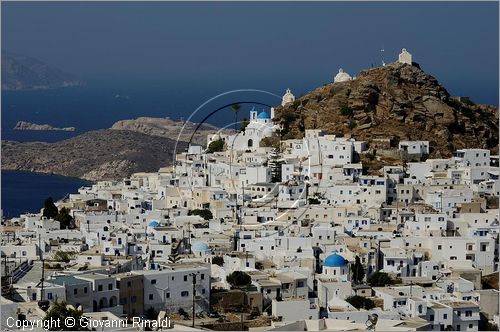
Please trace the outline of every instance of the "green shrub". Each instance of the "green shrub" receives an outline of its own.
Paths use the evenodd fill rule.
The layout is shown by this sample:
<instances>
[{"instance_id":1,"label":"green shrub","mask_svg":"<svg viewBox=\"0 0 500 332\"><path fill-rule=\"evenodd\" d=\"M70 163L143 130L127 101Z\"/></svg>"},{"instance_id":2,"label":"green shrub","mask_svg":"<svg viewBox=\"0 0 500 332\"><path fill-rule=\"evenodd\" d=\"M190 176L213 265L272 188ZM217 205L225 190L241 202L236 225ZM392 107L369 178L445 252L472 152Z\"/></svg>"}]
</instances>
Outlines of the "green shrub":
<instances>
[{"instance_id":1,"label":"green shrub","mask_svg":"<svg viewBox=\"0 0 500 332\"><path fill-rule=\"evenodd\" d=\"M353 111L350 107L346 106L342 106L340 110L340 114L344 116L351 117L353 116Z\"/></svg>"},{"instance_id":2,"label":"green shrub","mask_svg":"<svg viewBox=\"0 0 500 332\"><path fill-rule=\"evenodd\" d=\"M210 143L207 149L207 153L221 152L224 148L224 142L221 138Z\"/></svg>"}]
</instances>

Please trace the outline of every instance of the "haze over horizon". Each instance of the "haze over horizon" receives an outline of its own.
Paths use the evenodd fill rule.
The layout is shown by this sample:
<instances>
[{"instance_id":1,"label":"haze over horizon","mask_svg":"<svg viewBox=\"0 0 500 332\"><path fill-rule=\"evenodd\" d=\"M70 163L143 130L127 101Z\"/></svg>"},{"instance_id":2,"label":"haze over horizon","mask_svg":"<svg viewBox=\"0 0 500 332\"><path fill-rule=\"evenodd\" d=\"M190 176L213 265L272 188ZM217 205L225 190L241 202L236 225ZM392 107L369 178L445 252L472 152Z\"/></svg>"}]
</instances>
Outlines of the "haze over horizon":
<instances>
[{"instance_id":1,"label":"haze over horizon","mask_svg":"<svg viewBox=\"0 0 500 332\"><path fill-rule=\"evenodd\" d=\"M88 80L137 83L152 82L185 85L198 89L216 85L220 90L247 87L269 89L279 94L286 88L303 93L331 80L340 67L355 76L360 70L381 65L383 48L386 63L394 61L402 47L407 48L425 71L436 77L451 94L469 96L476 102L498 105L499 40L498 27L498 2L466 3L462 2L432 3L428 2L412 3L344 3L338 2L316 3L147 3L119 2L106 3L34 2L2 2L2 49L36 58Z\"/></svg>"}]
</instances>

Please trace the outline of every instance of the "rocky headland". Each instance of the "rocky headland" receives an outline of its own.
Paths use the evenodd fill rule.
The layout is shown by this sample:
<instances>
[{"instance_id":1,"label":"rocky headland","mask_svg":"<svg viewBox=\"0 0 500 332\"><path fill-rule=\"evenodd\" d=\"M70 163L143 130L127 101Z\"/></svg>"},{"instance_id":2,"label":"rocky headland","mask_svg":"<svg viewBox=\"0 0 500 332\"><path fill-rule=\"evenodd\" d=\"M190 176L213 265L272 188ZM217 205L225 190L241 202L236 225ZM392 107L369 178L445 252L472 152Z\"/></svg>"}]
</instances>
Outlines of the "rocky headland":
<instances>
[{"instance_id":1,"label":"rocky headland","mask_svg":"<svg viewBox=\"0 0 500 332\"><path fill-rule=\"evenodd\" d=\"M60 128L58 127L54 127L48 124L37 124L29 122L23 121L18 121L16 125L13 129L15 130L19 130L46 131L74 131L77 129L74 127L64 127Z\"/></svg>"},{"instance_id":2,"label":"rocky headland","mask_svg":"<svg viewBox=\"0 0 500 332\"><path fill-rule=\"evenodd\" d=\"M102 129L104 130L91 131L72 138L53 143L39 142L26 142L2 141L2 170L29 171L56 174L81 178L91 180L119 179L141 171L151 172L165 166L171 165L174 157L174 147L176 142L168 138L153 136L126 130ZM179 142L177 152L182 152L187 147L185 142Z\"/></svg>"}]
</instances>

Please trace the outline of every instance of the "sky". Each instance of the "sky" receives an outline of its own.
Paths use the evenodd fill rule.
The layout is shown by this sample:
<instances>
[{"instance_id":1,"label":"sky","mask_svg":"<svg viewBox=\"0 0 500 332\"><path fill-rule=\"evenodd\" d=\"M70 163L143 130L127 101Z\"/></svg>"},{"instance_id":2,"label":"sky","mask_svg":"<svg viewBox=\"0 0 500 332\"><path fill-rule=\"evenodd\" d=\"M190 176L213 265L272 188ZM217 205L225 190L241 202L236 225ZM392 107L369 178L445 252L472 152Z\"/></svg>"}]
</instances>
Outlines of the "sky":
<instances>
[{"instance_id":1,"label":"sky","mask_svg":"<svg viewBox=\"0 0 500 332\"><path fill-rule=\"evenodd\" d=\"M454 95L470 96L474 101L498 105L499 47L498 2L444 2L440 3L424 2L367 2L269 3L258 2L248 3L100 2L2 2L2 49L34 57L88 80L141 82L150 81L188 84L193 81L199 86L223 82L225 88L260 87L279 92L288 87L301 90L312 89L330 81L341 66L353 76L361 70L381 64L383 48L386 63L395 61L401 49L406 48L425 71L433 75Z\"/></svg>"}]
</instances>

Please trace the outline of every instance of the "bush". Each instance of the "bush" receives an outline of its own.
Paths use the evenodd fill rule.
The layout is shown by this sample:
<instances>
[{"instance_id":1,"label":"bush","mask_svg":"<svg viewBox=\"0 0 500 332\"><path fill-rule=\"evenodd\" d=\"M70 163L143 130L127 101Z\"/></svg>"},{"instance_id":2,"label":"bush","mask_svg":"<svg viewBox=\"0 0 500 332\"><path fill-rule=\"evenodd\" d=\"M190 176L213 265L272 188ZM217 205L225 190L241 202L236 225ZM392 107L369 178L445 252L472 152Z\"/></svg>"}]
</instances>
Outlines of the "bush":
<instances>
[{"instance_id":1,"label":"bush","mask_svg":"<svg viewBox=\"0 0 500 332\"><path fill-rule=\"evenodd\" d=\"M391 285L395 283L394 281L387 273L383 272L375 272L369 277L367 281L370 286L375 287L383 287L387 285Z\"/></svg>"},{"instance_id":2,"label":"bush","mask_svg":"<svg viewBox=\"0 0 500 332\"><path fill-rule=\"evenodd\" d=\"M43 216L49 218L49 219L52 218L52 219L56 217L58 213L58 210L53 201L52 197L49 197L44 201Z\"/></svg>"},{"instance_id":3,"label":"bush","mask_svg":"<svg viewBox=\"0 0 500 332\"><path fill-rule=\"evenodd\" d=\"M188 215L196 215L200 216L204 219L207 220L211 220L213 217L213 215L211 211L207 209L196 209L188 212Z\"/></svg>"},{"instance_id":4,"label":"bush","mask_svg":"<svg viewBox=\"0 0 500 332\"><path fill-rule=\"evenodd\" d=\"M153 307L149 307L144 313L144 314L147 319L153 320L157 319L158 315L158 313Z\"/></svg>"},{"instance_id":5,"label":"bush","mask_svg":"<svg viewBox=\"0 0 500 332\"><path fill-rule=\"evenodd\" d=\"M346 106L342 106L340 110L340 114L344 116L351 117L353 116L353 111L350 107Z\"/></svg>"},{"instance_id":6,"label":"bush","mask_svg":"<svg viewBox=\"0 0 500 332\"><path fill-rule=\"evenodd\" d=\"M366 310L369 310L375 307L375 305L374 301L368 298L362 296L358 296L357 295L353 296L350 296L346 298L346 302L350 303L353 306L358 309L362 308Z\"/></svg>"},{"instance_id":7,"label":"bush","mask_svg":"<svg viewBox=\"0 0 500 332\"><path fill-rule=\"evenodd\" d=\"M221 152L224 148L224 141L221 139L217 139L219 140L212 141L209 145L207 149L207 153Z\"/></svg>"},{"instance_id":8,"label":"bush","mask_svg":"<svg viewBox=\"0 0 500 332\"><path fill-rule=\"evenodd\" d=\"M226 281L234 287L246 286L247 285L251 284L251 276L246 273L242 271L234 271L234 272L230 274L226 277Z\"/></svg>"}]
</instances>

